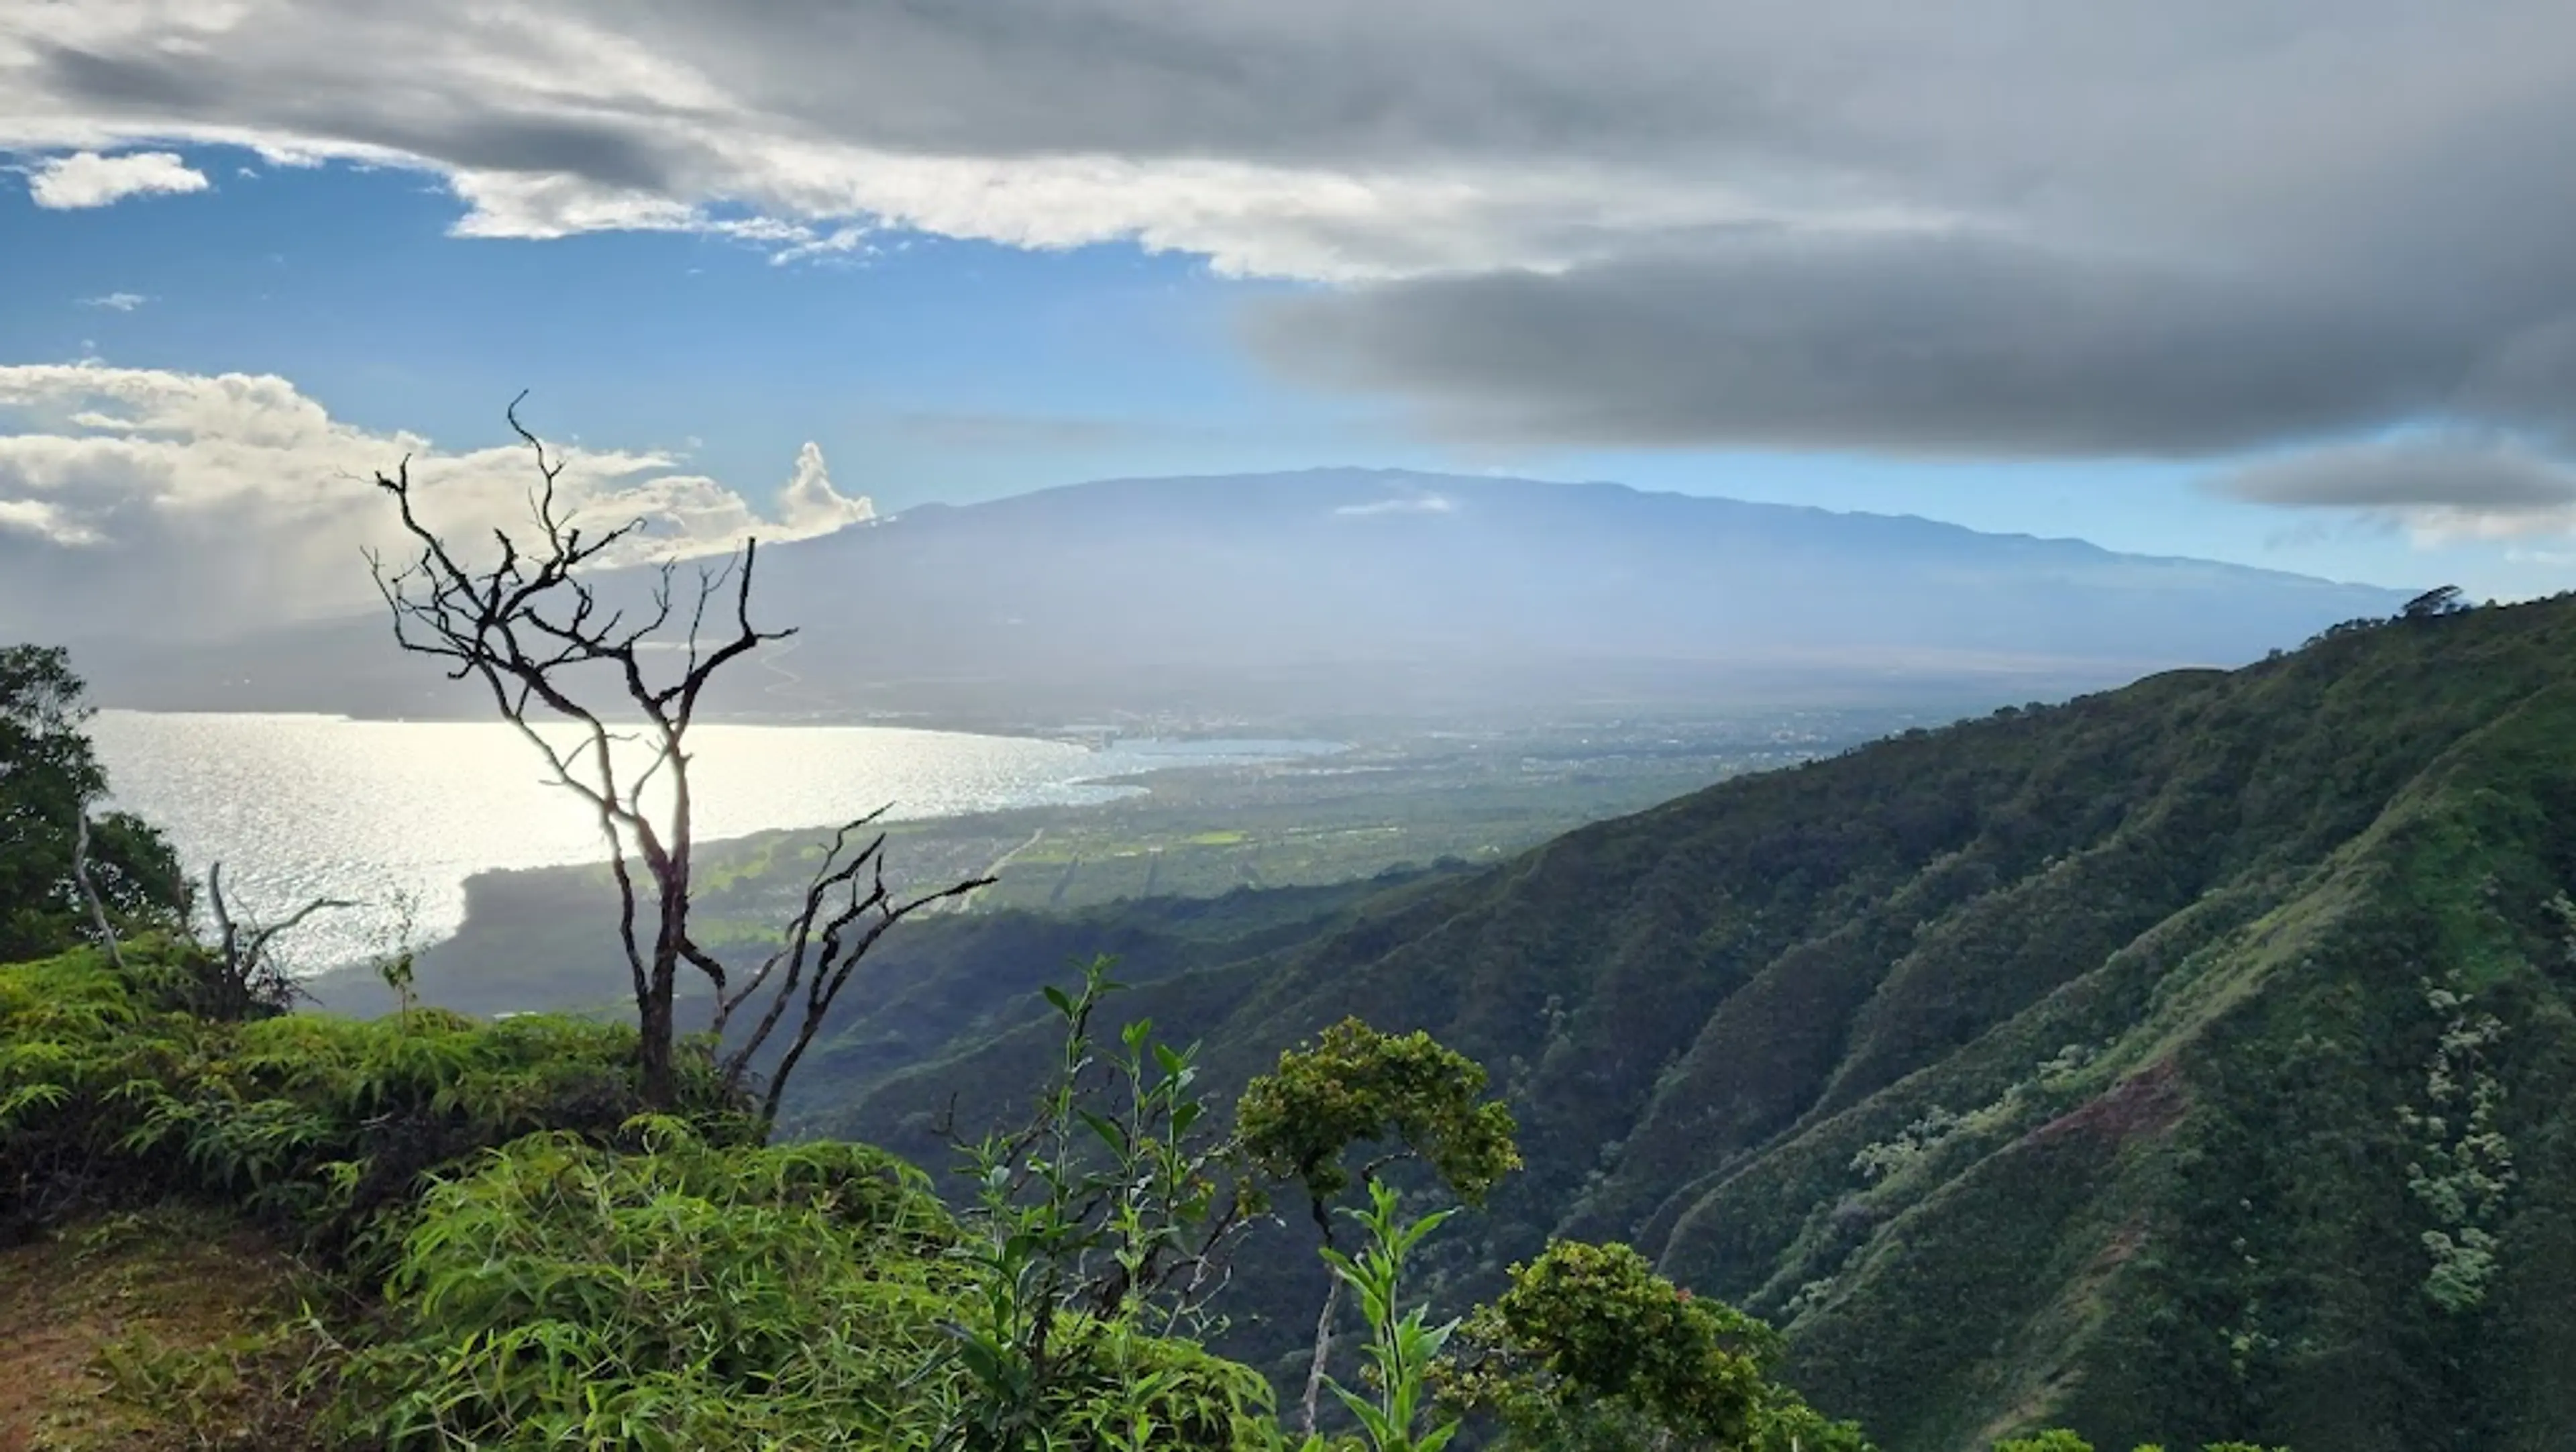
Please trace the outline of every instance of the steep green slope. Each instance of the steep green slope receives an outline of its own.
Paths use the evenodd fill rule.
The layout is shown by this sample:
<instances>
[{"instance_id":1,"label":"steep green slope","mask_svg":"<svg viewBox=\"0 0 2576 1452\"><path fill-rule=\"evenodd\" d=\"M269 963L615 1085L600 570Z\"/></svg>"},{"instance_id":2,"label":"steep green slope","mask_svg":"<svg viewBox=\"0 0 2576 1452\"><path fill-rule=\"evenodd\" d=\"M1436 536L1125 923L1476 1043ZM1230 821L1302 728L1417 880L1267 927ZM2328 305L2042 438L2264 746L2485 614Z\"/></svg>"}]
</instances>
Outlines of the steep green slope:
<instances>
[{"instance_id":1,"label":"steep green slope","mask_svg":"<svg viewBox=\"0 0 2576 1452\"><path fill-rule=\"evenodd\" d=\"M1457 865L1389 868L1370 877L1325 885L1236 890L1214 897L1156 896L1045 914L1017 909L916 917L874 949L829 1051L843 1060L847 1075L867 1075L915 1061L952 1042L1045 1013L1037 991L1097 953L1118 956L1126 979L1142 980L1310 940L1338 928L1354 906L1382 899L1399 888L1462 877L1471 869ZM589 1012L628 1017L627 971L614 942L614 897L604 888L573 903L537 896L543 913L467 925L472 941L449 940L423 953L416 972L420 1000L464 1013ZM375 969L352 966L303 981L312 1008L361 1015L385 1010L394 1001ZM739 879L699 897L716 912L739 910L747 892ZM786 916L763 903L764 921Z\"/></svg>"},{"instance_id":2,"label":"steep green slope","mask_svg":"<svg viewBox=\"0 0 2576 1452\"><path fill-rule=\"evenodd\" d=\"M1210 1063L1231 1076L1344 1013L1433 1034L1491 1065L1522 1117L1529 1167L1444 1267L1459 1291L1478 1290L1550 1232L1633 1238L1686 1281L1787 1323L1802 1386L1862 1420L1895 1452L1948 1452L2037 1421L2070 1423L2100 1443L2239 1437L2312 1449L2568 1448L2576 1410L2576 1032L2566 926L2550 904L2576 873L2576 602L2564 600L2348 632L2241 672L2172 673L2111 694L1895 739L1571 834L1482 876L1362 907L1337 932L1140 992L1133 1009L1208 1038ZM963 1117L1006 1109L1036 1046L1008 1034L878 1085L843 1116L852 1131L928 1154L927 1127L953 1098ZM1293 1325L1297 1287L1253 1285Z\"/></svg>"}]
</instances>

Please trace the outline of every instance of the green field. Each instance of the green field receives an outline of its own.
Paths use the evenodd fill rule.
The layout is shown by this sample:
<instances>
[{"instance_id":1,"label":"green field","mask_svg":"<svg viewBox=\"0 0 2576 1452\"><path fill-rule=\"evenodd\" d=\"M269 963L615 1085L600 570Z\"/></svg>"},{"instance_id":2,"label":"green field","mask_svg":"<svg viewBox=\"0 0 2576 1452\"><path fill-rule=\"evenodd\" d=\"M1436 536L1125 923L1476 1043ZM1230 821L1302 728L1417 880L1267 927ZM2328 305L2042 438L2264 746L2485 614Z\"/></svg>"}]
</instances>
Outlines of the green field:
<instances>
[{"instance_id":1,"label":"green field","mask_svg":"<svg viewBox=\"0 0 2576 1452\"><path fill-rule=\"evenodd\" d=\"M958 907L965 913L1078 910L1144 897L1210 898L1241 888L1302 887L1364 879L1398 868L1494 862L1584 823L1634 812L1736 775L1827 754L1905 721L1882 713L1786 713L1711 720L1441 733L1354 743L1336 754L1248 766L1182 767L1116 782L1130 792L1112 801L890 824L888 880L916 888L990 873L999 880ZM606 954L610 883L603 866L482 874L469 883L467 920L458 934L422 955L422 982L474 981L476 1002L499 1004L492 984L519 984L529 1005L616 999L625 974ZM695 934L712 951L751 953L770 938L802 889L820 832L795 830L700 846ZM343 973L320 980L326 1000L359 1001L382 995L369 975Z\"/></svg>"}]
</instances>

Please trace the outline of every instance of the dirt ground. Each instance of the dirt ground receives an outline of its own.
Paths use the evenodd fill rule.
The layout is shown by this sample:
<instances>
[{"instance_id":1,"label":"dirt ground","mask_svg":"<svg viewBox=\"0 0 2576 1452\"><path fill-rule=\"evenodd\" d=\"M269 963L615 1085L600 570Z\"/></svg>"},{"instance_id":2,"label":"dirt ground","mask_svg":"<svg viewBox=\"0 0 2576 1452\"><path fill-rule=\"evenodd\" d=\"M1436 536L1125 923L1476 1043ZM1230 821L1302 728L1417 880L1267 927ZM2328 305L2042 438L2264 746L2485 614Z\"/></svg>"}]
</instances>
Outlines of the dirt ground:
<instances>
[{"instance_id":1,"label":"dirt ground","mask_svg":"<svg viewBox=\"0 0 2576 1452\"><path fill-rule=\"evenodd\" d=\"M310 1343L294 1332L296 1264L260 1237L201 1211L169 1210L96 1219L64 1228L45 1240L0 1252L0 1452L88 1452L92 1449L296 1448L312 1445L306 1428L312 1398L295 1386Z\"/></svg>"}]
</instances>

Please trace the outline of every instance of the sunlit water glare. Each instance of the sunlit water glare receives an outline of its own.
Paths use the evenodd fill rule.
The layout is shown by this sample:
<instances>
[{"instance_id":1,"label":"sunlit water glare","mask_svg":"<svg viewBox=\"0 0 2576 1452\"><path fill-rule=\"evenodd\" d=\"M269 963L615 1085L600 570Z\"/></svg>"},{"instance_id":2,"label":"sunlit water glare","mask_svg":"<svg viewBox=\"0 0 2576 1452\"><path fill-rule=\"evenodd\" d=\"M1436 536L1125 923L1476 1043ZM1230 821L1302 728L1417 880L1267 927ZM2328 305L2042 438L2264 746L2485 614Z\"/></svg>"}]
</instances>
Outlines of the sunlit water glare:
<instances>
[{"instance_id":1,"label":"sunlit water glare","mask_svg":"<svg viewBox=\"0 0 2576 1452\"><path fill-rule=\"evenodd\" d=\"M315 896L357 900L359 907L314 918L297 934L296 965L310 970L367 957L394 932L398 895L416 900L414 928L422 942L451 934L462 920L464 879L476 871L597 861L603 856L594 818L575 797L546 783L539 753L509 727L496 723L378 722L325 716L101 711L90 727L119 806L161 826L194 874L221 859L230 902L271 919ZM1177 765L1276 759L1321 748L1310 742L1121 743L1100 751L1060 742L890 728L705 725L693 731L693 799L699 840L835 823L891 803L890 818L923 818L1011 807L1103 801L1126 790L1100 780Z\"/></svg>"}]
</instances>

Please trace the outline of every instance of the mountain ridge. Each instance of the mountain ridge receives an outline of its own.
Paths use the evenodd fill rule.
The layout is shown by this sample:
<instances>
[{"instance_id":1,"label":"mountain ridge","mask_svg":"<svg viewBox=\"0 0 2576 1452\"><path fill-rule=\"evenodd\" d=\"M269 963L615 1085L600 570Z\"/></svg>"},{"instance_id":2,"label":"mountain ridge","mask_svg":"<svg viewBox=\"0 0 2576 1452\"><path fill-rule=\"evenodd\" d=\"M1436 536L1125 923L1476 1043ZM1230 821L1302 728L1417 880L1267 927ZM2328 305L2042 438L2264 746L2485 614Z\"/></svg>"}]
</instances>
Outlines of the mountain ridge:
<instances>
[{"instance_id":1,"label":"mountain ridge","mask_svg":"<svg viewBox=\"0 0 2576 1452\"><path fill-rule=\"evenodd\" d=\"M1322 729L1338 721L1699 713L1781 705L1916 702L1964 708L2099 688L2163 666L2239 664L2347 618L2388 613L2404 593L2225 564L2117 554L2082 542L1987 534L1937 522L1589 484L1321 469L1295 474L1093 481L967 506L921 506L875 524L762 549L755 608L761 620L799 625L792 664L719 682L710 706L745 718L907 718L998 729L1039 729L1067 719L1284 723ZM230 649L163 651L84 645L102 702L164 708L259 705L402 716L478 713L483 707L386 647L373 618L303 627Z\"/></svg>"},{"instance_id":2,"label":"mountain ridge","mask_svg":"<svg viewBox=\"0 0 2576 1452\"><path fill-rule=\"evenodd\" d=\"M2081 537L1983 529L1913 513L1852 509L1644 487L1609 479L1551 479L1509 474L1464 474L1351 464L1332 464L1255 474L1172 474L1123 476L1042 486L1018 493L962 503L929 500L850 527L856 531L883 526L926 513L944 515L1113 489L1151 490L1177 486L1225 487L1252 481L1297 486L1347 481L1427 488L1523 487L1535 490L1608 491L1648 500L1669 500L1790 516L1894 526L1937 535L2079 551L2089 556L2213 568L2224 572L2315 584L2340 589L2385 590L2389 587L2196 556L2159 554L2115 549Z\"/></svg>"},{"instance_id":3,"label":"mountain ridge","mask_svg":"<svg viewBox=\"0 0 2576 1452\"><path fill-rule=\"evenodd\" d=\"M2239 672L2168 672L2119 691L1890 739L1824 762L1732 781L1638 815L1578 830L1484 873L1363 902L1318 937L1142 985L1130 1010L1205 1043L1212 1074L1237 1083L1277 1049L1350 1012L1388 1029L1422 1028L1488 1063L1521 1116L1528 1167L1438 1265L1446 1288L1471 1296L1551 1234L1633 1239L1676 1278L1786 1323L1793 1380L1900 1452L1965 1452L2014 1427L2061 1421L2110 1446L2163 1434L2365 1452L2444 1447L2563 1452L2576 1412L2576 1335L2560 1313L2576 1282L2576 975L2564 895L2576 866L2576 599L2357 629ZM831 1103L826 1080L808 1088L830 1124L937 1159L922 1129L959 1100L960 1123L1005 1110L1044 1046L1004 1027ZM1245 1289L1290 1326L1297 1294L1250 1267Z\"/></svg>"}]
</instances>

